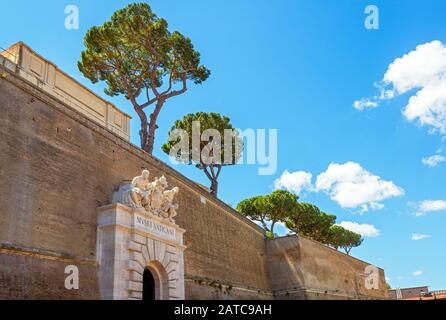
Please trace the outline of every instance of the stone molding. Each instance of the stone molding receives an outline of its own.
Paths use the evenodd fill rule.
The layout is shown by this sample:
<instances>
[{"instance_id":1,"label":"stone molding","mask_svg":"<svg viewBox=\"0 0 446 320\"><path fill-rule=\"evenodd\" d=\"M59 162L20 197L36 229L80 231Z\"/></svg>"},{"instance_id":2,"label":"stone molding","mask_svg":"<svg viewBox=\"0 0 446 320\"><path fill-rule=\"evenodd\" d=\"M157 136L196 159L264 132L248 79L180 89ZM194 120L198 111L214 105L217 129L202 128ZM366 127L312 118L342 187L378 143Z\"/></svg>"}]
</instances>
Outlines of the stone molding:
<instances>
[{"instance_id":1,"label":"stone molding","mask_svg":"<svg viewBox=\"0 0 446 320\"><path fill-rule=\"evenodd\" d=\"M92 258L78 256L74 256L64 252L50 250L23 246L6 243L0 243L0 253L15 255L27 256L31 256L40 259L67 262L65 263L72 263L82 265L91 265L95 266L97 264L96 259Z\"/></svg>"}]
</instances>

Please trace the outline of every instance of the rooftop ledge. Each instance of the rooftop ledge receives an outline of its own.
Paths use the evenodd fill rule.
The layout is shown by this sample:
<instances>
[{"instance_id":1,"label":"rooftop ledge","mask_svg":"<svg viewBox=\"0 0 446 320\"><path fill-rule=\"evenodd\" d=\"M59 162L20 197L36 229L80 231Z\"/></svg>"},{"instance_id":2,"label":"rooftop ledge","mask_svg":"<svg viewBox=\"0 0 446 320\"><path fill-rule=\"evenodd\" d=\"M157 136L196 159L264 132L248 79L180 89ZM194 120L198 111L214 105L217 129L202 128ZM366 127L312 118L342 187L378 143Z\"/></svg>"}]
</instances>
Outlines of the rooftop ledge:
<instances>
[{"instance_id":1,"label":"rooftop ledge","mask_svg":"<svg viewBox=\"0 0 446 320\"><path fill-rule=\"evenodd\" d=\"M131 116L123 112L110 102L102 98L67 74L50 61L44 58L23 42L20 41L2 52L0 52L0 65L3 65L23 78L47 92L49 94L61 100L90 119L114 132L126 140L130 142L130 124Z\"/></svg>"}]
</instances>

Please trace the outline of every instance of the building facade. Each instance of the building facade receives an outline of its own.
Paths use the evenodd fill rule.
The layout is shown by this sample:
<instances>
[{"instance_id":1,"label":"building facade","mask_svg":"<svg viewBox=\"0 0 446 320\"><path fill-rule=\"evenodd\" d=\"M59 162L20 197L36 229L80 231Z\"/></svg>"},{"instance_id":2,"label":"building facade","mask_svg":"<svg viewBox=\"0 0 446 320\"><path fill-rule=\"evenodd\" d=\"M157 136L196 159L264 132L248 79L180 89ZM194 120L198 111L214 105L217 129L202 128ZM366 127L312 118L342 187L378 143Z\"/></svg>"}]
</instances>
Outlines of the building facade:
<instances>
[{"instance_id":1,"label":"building facade","mask_svg":"<svg viewBox=\"0 0 446 320\"><path fill-rule=\"evenodd\" d=\"M428 286L419 286L421 287L401 288L393 289L389 290L389 298L393 300L446 300L446 290L430 291Z\"/></svg>"},{"instance_id":2,"label":"building facade","mask_svg":"<svg viewBox=\"0 0 446 320\"><path fill-rule=\"evenodd\" d=\"M57 65L44 58L23 42L19 42L0 53L5 66L9 66L16 74L25 79L49 94L61 100L90 119L102 125L127 140L130 140L130 124L131 116L123 112L111 103L103 99L58 68Z\"/></svg>"}]
</instances>

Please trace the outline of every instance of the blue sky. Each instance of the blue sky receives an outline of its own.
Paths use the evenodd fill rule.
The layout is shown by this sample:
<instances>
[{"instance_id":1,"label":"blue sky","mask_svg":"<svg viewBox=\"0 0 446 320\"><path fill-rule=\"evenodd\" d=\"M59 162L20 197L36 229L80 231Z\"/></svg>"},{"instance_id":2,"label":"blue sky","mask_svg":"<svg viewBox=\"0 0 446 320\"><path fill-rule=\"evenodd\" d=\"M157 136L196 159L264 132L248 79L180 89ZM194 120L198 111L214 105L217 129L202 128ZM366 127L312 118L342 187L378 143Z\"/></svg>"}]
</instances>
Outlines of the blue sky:
<instances>
[{"instance_id":1,"label":"blue sky","mask_svg":"<svg viewBox=\"0 0 446 320\"><path fill-rule=\"evenodd\" d=\"M220 179L220 199L232 205L250 196L270 193L285 170L296 174L282 180L282 187L300 191L301 200L315 203L325 211L338 216L338 222L352 222L363 226L371 237L366 237L363 245L352 252L354 256L384 268L392 286L397 287L428 285L433 289L446 289L445 264L446 222L445 199L446 163L430 166L422 163L422 159L441 160L446 154L446 143L441 132L431 132L434 127L425 108L432 96L437 107L436 125L444 123L443 68L442 62L443 45L446 41L445 3L433 0L415 1L362 1L358 0L264 1L255 0L192 1L154 0L149 2L155 12L169 21L171 30L178 30L190 37L202 56L202 62L212 70L212 76L205 84L191 88L189 92L168 102L160 117L154 155L167 162L167 157L159 150L173 122L187 113L199 111L217 111L230 117L234 125L243 129L278 129L278 170L274 176L259 176L256 165L242 165L224 169ZM17 0L8 3L8 10L0 11L0 46L5 48L21 39L62 69L133 116L132 129L132 142L139 144L137 116L124 98L106 98L101 84L91 85L76 68L86 30L107 20L114 11L125 6L127 1L32 1ZM76 4L80 11L80 30L68 30L64 28L65 5ZM366 30L364 8L370 4L376 5L380 11L380 30ZM182 166L175 168L192 179L208 186L207 177L195 168ZM389 82L386 87L395 97L380 99L375 83L380 83L387 74ZM388 72L392 62L424 44L430 44L418 49L412 60L405 59ZM370 104L363 111L353 108L353 102L362 99ZM411 240L413 234L429 235L424 240ZM311 175L311 180L304 186L298 178ZM411 98L415 113L405 112ZM415 99L422 89L425 95Z\"/></svg>"}]
</instances>

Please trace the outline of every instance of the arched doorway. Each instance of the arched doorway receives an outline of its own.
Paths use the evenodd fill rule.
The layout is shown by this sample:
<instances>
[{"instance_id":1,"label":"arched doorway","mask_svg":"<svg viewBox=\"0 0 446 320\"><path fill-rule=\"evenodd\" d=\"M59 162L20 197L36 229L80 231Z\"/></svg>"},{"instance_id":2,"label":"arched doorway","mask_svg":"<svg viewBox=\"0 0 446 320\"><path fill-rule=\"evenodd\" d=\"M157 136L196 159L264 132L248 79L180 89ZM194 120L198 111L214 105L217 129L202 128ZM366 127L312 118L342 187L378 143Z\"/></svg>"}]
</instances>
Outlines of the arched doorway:
<instances>
[{"instance_id":1,"label":"arched doorway","mask_svg":"<svg viewBox=\"0 0 446 320\"><path fill-rule=\"evenodd\" d=\"M157 261L153 261L148 264L143 273L142 289L143 289L142 299L145 301L161 300L165 300L169 299L169 294L168 275L166 271L161 263Z\"/></svg>"},{"instance_id":2,"label":"arched doorway","mask_svg":"<svg viewBox=\"0 0 446 320\"><path fill-rule=\"evenodd\" d=\"M144 271L143 278L143 301L151 301L156 300L156 288L155 279L152 273L149 269L150 268L146 268Z\"/></svg>"}]
</instances>

